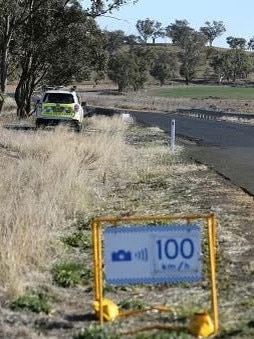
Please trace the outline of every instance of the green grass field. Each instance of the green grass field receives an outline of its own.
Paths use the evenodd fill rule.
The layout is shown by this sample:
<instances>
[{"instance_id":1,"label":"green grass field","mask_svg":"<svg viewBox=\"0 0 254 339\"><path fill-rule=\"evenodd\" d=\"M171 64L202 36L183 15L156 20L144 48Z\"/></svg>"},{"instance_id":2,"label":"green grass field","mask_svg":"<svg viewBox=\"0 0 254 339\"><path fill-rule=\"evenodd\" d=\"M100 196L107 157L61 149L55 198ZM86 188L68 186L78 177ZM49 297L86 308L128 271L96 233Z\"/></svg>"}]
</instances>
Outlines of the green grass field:
<instances>
[{"instance_id":1,"label":"green grass field","mask_svg":"<svg viewBox=\"0 0 254 339\"><path fill-rule=\"evenodd\" d=\"M220 86L184 86L182 87L169 87L161 88L149 91L148 94L152 96L169 97L176 97L202 99L212 98L217 99L235 99L250 100L254 100L254 87L242 87Z\"/></svg>"}]
</instances>

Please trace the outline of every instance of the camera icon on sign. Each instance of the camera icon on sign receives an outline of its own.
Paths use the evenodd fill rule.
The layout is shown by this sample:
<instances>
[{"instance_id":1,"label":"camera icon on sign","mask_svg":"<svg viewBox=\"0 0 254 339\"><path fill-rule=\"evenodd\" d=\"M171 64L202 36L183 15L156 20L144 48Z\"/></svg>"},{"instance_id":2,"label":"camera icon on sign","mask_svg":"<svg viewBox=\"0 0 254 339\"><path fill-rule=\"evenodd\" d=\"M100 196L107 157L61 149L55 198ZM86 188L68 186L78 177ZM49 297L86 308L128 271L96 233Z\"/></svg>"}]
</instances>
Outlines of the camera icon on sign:
<instances>
[{"instance_id":1,"label":"camera icon on sign","mask_svg":"<svg viewBox=\"0 0 254 339\"><path fill-rule=\"evenodd\" d=\"M126 251L122 249L118 250L120 251L112 252L112 253L111 257L113 262L119 262L130 261L132 260L131 253L130 251Z\"/></svg>"}]
</instances>

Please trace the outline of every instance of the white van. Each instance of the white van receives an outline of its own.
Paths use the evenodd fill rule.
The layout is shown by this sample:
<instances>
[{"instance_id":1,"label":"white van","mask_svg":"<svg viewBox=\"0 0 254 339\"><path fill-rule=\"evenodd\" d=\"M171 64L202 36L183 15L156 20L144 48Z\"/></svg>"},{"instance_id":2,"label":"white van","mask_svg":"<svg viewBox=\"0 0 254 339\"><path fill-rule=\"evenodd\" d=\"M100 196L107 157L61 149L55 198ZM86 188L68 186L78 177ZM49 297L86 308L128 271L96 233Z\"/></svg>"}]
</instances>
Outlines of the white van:
<instances>
[{"instance_id":1,"label":"white van","mask_svg":"<svg viewBox=\"0 0 254 339\"><path fill-rule=\"evenodd\" d=\"M74 127L79 131L81 130L84 113L83 105L86 103L81 103L80 99L78 95L75 90L51 89L44 92L40 101L39 99L35 110L36 120L36 128L43 127L48 125L52 125L54 126L60 123L66 123Z\"/></svg>"}]
</instances>

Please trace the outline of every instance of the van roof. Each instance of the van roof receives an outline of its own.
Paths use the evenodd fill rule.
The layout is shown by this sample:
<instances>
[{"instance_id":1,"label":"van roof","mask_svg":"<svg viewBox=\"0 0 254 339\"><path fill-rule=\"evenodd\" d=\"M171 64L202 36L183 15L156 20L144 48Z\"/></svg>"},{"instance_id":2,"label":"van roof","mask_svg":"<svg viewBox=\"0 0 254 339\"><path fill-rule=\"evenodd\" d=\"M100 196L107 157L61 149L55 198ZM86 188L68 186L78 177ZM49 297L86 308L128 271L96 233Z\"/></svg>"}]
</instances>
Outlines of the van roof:
<instances>
[{"instance_id":1,"label":"van roof","mask_svg":"<svg viewBox=\"0 0 254 339\"><path fill-rule=\"evenodd\" d=\"M67 93L72 93L76 91L70 90L56 89L50 89L52 90L47 90L43 93L64 93L62 94Z\"/></svg>"}]
</instances>

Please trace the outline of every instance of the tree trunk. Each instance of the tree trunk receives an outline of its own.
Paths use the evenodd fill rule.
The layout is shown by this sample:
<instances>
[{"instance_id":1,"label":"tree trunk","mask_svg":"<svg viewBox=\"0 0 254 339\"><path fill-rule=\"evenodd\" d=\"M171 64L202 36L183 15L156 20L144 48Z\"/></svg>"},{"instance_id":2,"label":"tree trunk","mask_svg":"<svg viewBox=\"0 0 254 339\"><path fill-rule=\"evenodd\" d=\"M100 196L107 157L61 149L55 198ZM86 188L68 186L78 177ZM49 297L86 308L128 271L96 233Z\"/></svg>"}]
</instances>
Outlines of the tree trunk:
<instances>
[{"instance_id":1,"label":"tree trunk","mask_svg":"<svg viewBox=\"0 0 254 339\"><path fill-rule=\"evenodd\" d=\"M218 84L221 85L222 84L223 76L220 75L218 78Z\"/></svg>"},{"instance_id":2,"label":"tree trunk","mask_svg":"<svg viewBox=\"0 0 254 339\"><path fill-rule=\"evenodd\" d=\"M28 73L25 72L26 76L24 75L21 77L15 91L15 99L17 106L17 118L22 119L26 118L30 115L31 111L31 99L34 87L33 81L30 77Z\"/></svg>"},{"instance_id":3,"label":"tree trunk","mask_svg":"<svg viewBox=\"0 0 254 339\"><path fill-rule=\"evenodd\" d=\"M25 85L23 80L21 78L20 80L17 87L16 86L15 95L15 99L17 106L17 117L20 119L24 118L26 114L25 113L25 104L26 106L25 99Z\"/></svg>"},{"instance_id":4,"label":"tree trunk","mask_svg":"<svg viewBox=\"0 0 254 339\"><path fill-rule=\"evenodd\" d=\"M4 99L0 93L0 113L1 113L3 106L4 103Z\"/></svg>"},{"instance_id":5,"label":"tree trunk","mask_svg":"<svg viewBox=\"0 0 254 339\"><path fill-rule=\"evenodd\" d=\"M31 99L35 86L35 69L33 63L33 58L30 51L29 51L22 66L22 70L20 79L15 91L15 99L17 106L17 116L19 119L26 118L30 115L31 109Z\"/></svg>"},{"instance_id":6,"label":"tree trunk","mask_svg":"<svg viewBox=\"0 0 254 339\"><path fill-rule=\"evenodd\" d=\"M7 62L8 58L9 48L10 43L12 34L10 27L10 16L6 16L2 19L4 19L4 28L2 44L1 49L0 73L0 92L4 95L6 91L7 79L7 70L8 66ZM1 101L0 104L0 113L1 113L3 105L3 101Z\"/></svg>"},{"instance_id":7,"label":"tree trunk","mask_svg":"<svg viewBox=\"0 0 254 339\"><path fill-rule=\"evenodd\" d=\"M121 93L123 92L126 87L124 81L119 81L118 84L118 92Z\"/></svg>"},{"instance_id":8,"label":"tree trunk","mask_svg":"<svg viewBox=\"0 0 254 339\"><path fill-rule=\"evenodd\" d=\"M30 84L30 79L23 79L25 78L21 79L20 80L17 87L15 91L15 98L17 105L17 118L22 119L26 118L31 115L31 99L34 86Z\"/></svg>"},{"instance_id":9,"label":"tree trunk","mask_svg":"<svg viewBox=\"0 0 254 339\"><path fill-rule=\"evenodd\" d=\"M0 82L1 86L1 91L4 95L5 94L7 82L7 65L8 47L4 45L2 47L0 70L1 72L0 78L1 78Z\"/></svg>"}]
</instances>

